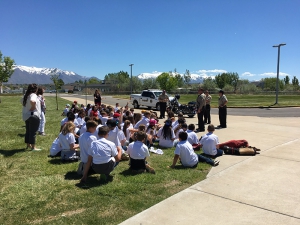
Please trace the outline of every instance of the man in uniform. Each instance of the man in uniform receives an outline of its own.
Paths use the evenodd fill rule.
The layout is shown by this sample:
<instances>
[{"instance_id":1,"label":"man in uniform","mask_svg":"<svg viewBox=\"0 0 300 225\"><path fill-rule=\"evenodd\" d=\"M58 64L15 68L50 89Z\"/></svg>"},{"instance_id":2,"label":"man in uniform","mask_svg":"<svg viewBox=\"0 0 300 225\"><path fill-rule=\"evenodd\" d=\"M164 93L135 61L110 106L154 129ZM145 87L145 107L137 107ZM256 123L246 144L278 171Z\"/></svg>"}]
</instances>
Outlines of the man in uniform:
<instances>
[{"instance_id":1,"label":"man in uniform","mask_svg":"<svg viewBox=\"0 0 300 225\"><path fill-rule=\"evenodd\" d=\"M218 128L226 128L227 126L226 122L227 112L227 107L226 105L228 101L225 95L224 96L224 92L225 91L221 90L219 92L219 98L218 102L219 106L219 116L220 126L219 124Z\"/></svg>"},{"instance_id":2,"label":"man in uniform","mask_svg":"<svg viewBox=\"0 0 300 225\"><path fill-rule=\"evenodd\" d=\"M198 128L197 131L199 132L203 132L205 131L204 122L203 118L205 114L205 107L206 103L205 99L206 97L202 88L199 88L198 91L198 96L196 101L197 109L198 124Z\"/></svg>"},{"instance_id":3,"label":"man in uniform","mask_svg":"<svg viewBox=\"0 0 300 225\"><path fill-rule=\"evenodd\" d=\"M204 122L208 124L211 124L211 120L210 111L211 108L210 105L212 98L209 94L208 90L205 91L206 99L205 97L206 103L206 108L204 118Z\"/></svg>"},{"instance_id":4,"label":"man in uniform","mask_svg":"<svg viewBox=\"0 0 300 225\"><path fill-rule=\"evenodd\" d=\"M166 96L166 92L167 91L163 90L161 95L159 96L158 101L159 99L160 109L160 116L159 118L161 119L165 118L165 114L167 103L169 100L169 98L167 94Z\"/></svg>"}]
</instances>

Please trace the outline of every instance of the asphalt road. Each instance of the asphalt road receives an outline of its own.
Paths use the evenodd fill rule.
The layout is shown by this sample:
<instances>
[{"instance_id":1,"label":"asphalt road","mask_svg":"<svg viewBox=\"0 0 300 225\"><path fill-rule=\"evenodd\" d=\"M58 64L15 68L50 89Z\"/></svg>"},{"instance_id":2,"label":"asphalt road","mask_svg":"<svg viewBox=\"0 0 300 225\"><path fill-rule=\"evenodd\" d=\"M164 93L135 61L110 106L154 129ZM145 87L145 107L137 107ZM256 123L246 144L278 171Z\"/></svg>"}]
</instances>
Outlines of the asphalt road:
<instances>
[{"instance_id":1,"label":"asphalt road","mask_svg":"<svg viewBox=\"0 0 300 225\"><path fill-rule=\"evenodd\" d=\"M288 107L284 108L227 108L227 111L228 115L248 116L269 117L300 117L300 107ZM114 98L110 96L103 96L102 103L111 105L115 105L117 101L121 106L125 106L129 100L119 99ZM84 95L80 95L74 94L75 95L65 94L59 94L62 98L63 96L70 97L76 97L76 98L85 100L86 98ZM211 114L218 114L218 109L216 108L212 108L211 110ZM87 96L87 101L88 100L93 101L93 96ZM53 94L46 94L49 96L55 95ZM128 107L133 107L130 103ZM84 103L86 101L79 101Z\"/></svg>"}]
</instances>

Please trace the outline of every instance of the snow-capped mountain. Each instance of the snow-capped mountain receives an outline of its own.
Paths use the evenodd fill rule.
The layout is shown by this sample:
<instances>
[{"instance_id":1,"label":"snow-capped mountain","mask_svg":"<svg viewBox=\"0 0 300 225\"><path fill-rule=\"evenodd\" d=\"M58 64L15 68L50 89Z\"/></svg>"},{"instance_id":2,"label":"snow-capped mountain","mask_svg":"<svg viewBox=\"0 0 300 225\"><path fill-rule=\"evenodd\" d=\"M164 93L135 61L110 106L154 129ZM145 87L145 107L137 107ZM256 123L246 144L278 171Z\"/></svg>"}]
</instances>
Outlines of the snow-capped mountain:
<instances>
[{"instance_id":1,"label":"snow-capped mountain","mask_svg":"<svg viewBox=\"0 0 300 225\"><path fill-rule=\"evenodd\" d=\"M86 79L87 77L82 76L75 73L76 72L62 70L57 68L41 68L24 66L20 65L16 65L14 68L14 72L13 74L7 83L10 84L27 84L31 83L44 84L48 84L53 82L50 79L52 74L56 74L60 76L60 77L64 82L65 83L72 83L81 79L82 80Z\"/></svg>"},{"instance_id":2,"label":"snow-capped mountain","mask_svg":"<svg viewBox=\"0 0 300 225\"><path fill-rule=\"evenodd\" d=\"M157 78L160 74L161 76L162 72L159 72L155 71L151 73L142 73L137 76L138 78L142 80L147 79L152 79ZM205 76L197 74L190 74L191 77L190 82L191 83L203 83L203 80L209 76ZM172 73L173 76L176 74ZM182 76L183 76L183 74L179 74Z\"/></svg>"}]
</instances>

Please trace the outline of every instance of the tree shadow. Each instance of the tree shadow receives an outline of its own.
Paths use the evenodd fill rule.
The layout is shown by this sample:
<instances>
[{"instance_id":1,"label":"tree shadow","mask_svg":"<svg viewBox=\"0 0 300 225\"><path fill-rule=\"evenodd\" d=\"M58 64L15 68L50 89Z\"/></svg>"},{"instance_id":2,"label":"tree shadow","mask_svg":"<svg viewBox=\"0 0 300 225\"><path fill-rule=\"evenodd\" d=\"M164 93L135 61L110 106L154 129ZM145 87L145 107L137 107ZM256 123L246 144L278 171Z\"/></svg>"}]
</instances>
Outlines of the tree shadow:
<instances>
[{"instance_id":1,"label":"tree shadow","mask_svg":"<svg viewBox=\"0 0 300 225\"><path fill-rule=\"evenodd\" d=\"M4 156L4 157L8 157L13 156L13 155L18 153L20 152L24 152L26 151L25 148L21 148L23 149L16 149L8 150L0 149L0 154Z\"/></svg>"}]
</instances>

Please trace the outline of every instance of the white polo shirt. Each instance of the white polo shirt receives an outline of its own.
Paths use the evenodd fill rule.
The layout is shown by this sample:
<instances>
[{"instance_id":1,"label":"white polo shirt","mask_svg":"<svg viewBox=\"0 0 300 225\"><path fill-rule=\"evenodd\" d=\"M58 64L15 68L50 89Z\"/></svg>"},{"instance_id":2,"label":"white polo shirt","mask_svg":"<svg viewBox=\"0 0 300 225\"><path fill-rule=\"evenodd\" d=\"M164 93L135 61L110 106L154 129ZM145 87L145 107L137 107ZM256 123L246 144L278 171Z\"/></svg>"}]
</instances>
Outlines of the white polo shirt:
<instances>
[{"instance_id":1,"label":"white polo shirt","mask_svg":"<svg viewBox=\"0 0 300 225\"><path fill-rule=\"evenodd\" d=\"M131 158L136 159L145 159L145 158L150 156L148 148L145 144L140 141L135 141L137 142L133 142L128 145L127 152L130 156Z\"/></svg>"},{"instance_id":2,"label":"white polo shirt","mask_svg":"<svg viewBox=\"0 0 300 225\"><path fill-rule=\"evenodd\" d=\"M220 144L219 143L219 141L218 136L212 133L208 133L204 135L203 135L200 141L200 144L202 144L202 151L206 154L211 155L215 155L217 154L217 150L216 145Z\"/></svg>"},{"instance_id":3,"label":"white polo shirt","mask_svg":"<svg viewBox=\"0 0 300 225\"><path fill-rule=\"evenodd\" d=\"M93 157L93 163L96 164L103 164L108 162L118 154L118 152L115 144L112 142L104 138L101 138L96 141L93 141L91 144L91 149L90 147L87 154Z\"/></svg>"},{"instance_id":4,"label":"white polo shirt","mask_svg":"<svg viewBox=\"0 0 300 225\"><path fill-rule=\"evenodd\" d=\"M178 143L174 152L174 154L179 155L182 165L187 167L191 167L195 166L198 162L198 157L196 153L195 153L191 144L186 140L187 141L182 141L178 142Z\"/></svg>"}]
</instances>

